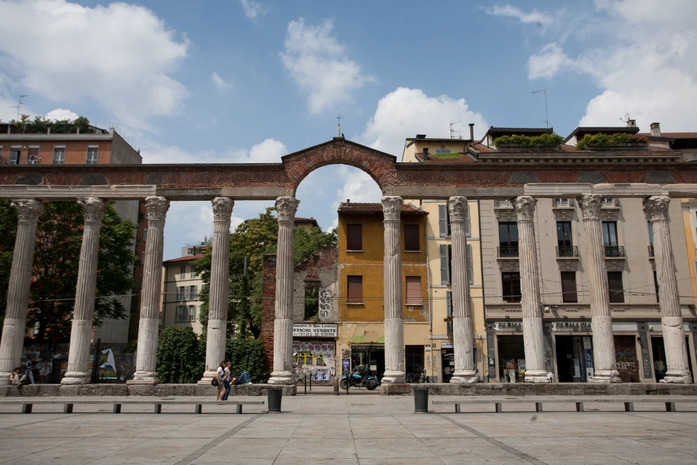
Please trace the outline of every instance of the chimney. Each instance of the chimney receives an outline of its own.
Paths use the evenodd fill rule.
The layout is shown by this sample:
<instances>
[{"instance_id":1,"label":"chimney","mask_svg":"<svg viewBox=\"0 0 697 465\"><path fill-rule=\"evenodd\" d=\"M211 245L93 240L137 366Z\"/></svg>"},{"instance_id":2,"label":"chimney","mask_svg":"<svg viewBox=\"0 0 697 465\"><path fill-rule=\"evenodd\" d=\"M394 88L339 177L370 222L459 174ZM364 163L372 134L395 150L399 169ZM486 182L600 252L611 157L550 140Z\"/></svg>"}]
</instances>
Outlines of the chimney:
<instances>
[{"instance_id":1,"label":"chimney","mask_svg":"<svg viewBox=\"0 0 697 465\"><path fill-rule=\"evenodd\" d=\"M632 119L628 119L626 123L627 127L636 127L636 120Z\"/></svg>"},{"instance_id":2,"label":"chimney","mask_svg":"<svg viewBox=\"0 0 697 465\"><path fill-rule=\"evenodd\" d=\"M424 160L428 160L429 158L429 149L426 147L423 148L422 159Z\"/></svg>"},{"instance_id":3,"label":"chimney","mask_svg":"<svg viewBox=\"0 0 697 465\"><path fill-rule=\"evenodd\" d=\"M474 123L469 123L470 133L470 140L474 141Z\"/></svg>"},{"instance_id":4,"label":"chimney","mask_svg":"<svg viewBox=\"0 0 697 465\"><path fill-rule=\"evenodd\" d=\"M660 123L656 122L650 124L650 133L652 137L661 137Z\"/></svg>"}]
</instances>

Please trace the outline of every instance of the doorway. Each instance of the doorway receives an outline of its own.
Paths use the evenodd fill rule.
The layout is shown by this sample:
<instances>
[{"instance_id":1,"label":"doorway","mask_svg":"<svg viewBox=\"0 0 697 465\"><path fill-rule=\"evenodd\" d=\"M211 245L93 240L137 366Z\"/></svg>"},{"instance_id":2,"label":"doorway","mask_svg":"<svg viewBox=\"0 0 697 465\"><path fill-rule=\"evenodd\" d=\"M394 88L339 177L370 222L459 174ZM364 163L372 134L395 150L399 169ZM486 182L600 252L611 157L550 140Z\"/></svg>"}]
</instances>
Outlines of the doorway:
<instances>
[{"instance_id":1,"label":"doorway","mask_svg":"<svg viewBox=\"0 0 697 465\"><path fill-rule=\"evenodd\" d=\"M385 370L384 347L383 345L360 345L351 347L351 368L356 369L363 374L367 374L381 380Z\"/></svg>"},{"instance_id":2,"label":"doorway","mask_svg":"<svg viewBox=\"0 0 697 465\"><path fill-rule=\"evenodd\" d=\"M499 376L500 382L507 383L520 382L524 381L525 361L525 357L523 336L512 335L510 336L497 336L499 367Z\"/></svg>"},{"instance_id":3,"label":"doorway","mask_svg":"<svg viewBox=\"0 0 697 465\"><path fill-rule=\"evenodd\" d=\"M652 336L651 339L652 353L654 362L654 366L656 381L657 382L664 378L668 367L666 357L663 336ZM692 369L691 371L692 363L690 351L688 348L687 353L687 369L692 374ZM685 339L686 347L689 348L689 339L686 335ZM693 379L694 379L694 375L692 375Z\"/></svg>"},{"instance_id":4,"label":"doorway","mask_svg":"<svg viewBox=\"0 0 697 465\"><path fill-rule=\"evenodd\" d=\"M406 374L406 383L418 383L424 369L424 345L406 345L405 350L406 366L405 364Z\"/></svg>"},{"instance_id":5,"label":"doorway","mask_svg":"<svg viewBox=\"0 0 697 465\"><path fill-rule=\"evenodd\" d=\"M557 374L559 382L587 382L593 375L592 346L591 336L561 336L555 335L557 368Z\"/></svg>"}]
</instances>

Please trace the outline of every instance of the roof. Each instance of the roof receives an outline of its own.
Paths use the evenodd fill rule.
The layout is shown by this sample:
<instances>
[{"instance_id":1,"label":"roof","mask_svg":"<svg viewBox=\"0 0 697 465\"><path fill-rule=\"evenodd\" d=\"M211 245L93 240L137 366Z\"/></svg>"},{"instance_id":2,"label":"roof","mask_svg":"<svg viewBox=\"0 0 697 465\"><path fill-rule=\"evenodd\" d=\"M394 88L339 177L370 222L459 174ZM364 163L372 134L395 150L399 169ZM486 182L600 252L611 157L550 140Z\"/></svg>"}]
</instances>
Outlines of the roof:
<instances>
[{"instance_id":1,"label":"roof","mask_svg":"<svg viewBox=\"0 0 697 465\"><path fill-rule=\"evenodd\" d=\"M310 223L315 227L319 227L319 225L316 219L312 217L308 218L299 217L295 217L294 219L294 223Z\"/></svg>"},{"instance_id":2,"label":"roof","mask_svg":"<svg viewBox=\"0 0 697 465\"><path fill-rule=\"evenodd\" d=\"M517 128L495 127L491 126L485 135L483 136L482 140L485 140L488 136L495 137L493 136L512 135L529 135L550 134L554 132L552 128Z\"/></svg>"},{"instance_id":3,"label":"roof","mask_svg":"<svg viewBox=\"0 0 697 465\"><path fill-rule=\"evenodd\" d=\"M573 132L568 136L564 140L564 144L573 137L576 136L577 139L581 139L584 135L589 134L610 134L621 133L636 134L640 131L638 127L631 127L624 126L620 127L579 127L575 128Z\"/></svg>"},{"instance_id":4,"label":"roof","mask_svg":"<svg viewBox=\"0 0 697 465\"><path fill-rule=\"evenodd\" d=\"M201 254L196 254L198 255L189 255L172 259L163 262L163 265L171 264L181 262L187 262L196 260L201 258L205 255Z\"/></svg>"},{"instance_id":5,"label":"roof","mask_svg":"<svg viewBox=\"0 0 697 465\"><path fill-rule=\"evenodd\" d=\"M339 213L372 214L383 214L383 208L381 203L358 203L342 202L337 210ZM402 205L401 212L404 215L426 215L429 213L408 203Z\"/></svg>"}]
</instances>

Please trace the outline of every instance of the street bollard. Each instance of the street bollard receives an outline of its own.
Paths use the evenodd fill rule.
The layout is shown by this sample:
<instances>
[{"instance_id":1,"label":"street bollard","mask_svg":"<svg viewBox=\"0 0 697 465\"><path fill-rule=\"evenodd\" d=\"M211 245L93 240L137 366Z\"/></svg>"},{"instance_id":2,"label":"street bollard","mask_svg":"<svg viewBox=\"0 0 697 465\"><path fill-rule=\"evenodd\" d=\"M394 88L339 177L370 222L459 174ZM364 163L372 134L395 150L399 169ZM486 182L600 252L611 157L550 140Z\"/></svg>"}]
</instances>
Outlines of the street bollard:
<instances>
[{"instance_id":1,"label":"street bollard","mask_svg":"<svg viewBox=\"0 0 697 465\"><path fill-rule=\"evenodd\" d=\"M340 395L339 384L338 379L335 377L334 376L333 387L334 395L338 396Z\"/></svg>"}]
</instances>

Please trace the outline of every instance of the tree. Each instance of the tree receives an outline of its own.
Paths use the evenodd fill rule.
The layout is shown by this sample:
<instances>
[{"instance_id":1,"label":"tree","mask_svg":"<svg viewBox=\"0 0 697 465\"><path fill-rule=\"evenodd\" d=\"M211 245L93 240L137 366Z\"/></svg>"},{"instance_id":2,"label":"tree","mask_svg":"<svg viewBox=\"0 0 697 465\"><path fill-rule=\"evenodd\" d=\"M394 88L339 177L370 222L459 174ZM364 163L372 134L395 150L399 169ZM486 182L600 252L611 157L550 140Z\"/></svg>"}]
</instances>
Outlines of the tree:
<instances>
[{"instance_id":1,"label":"tree","mask_svg":"<svg viewBox=\"0 0 697 465\"><path fill-rule=\"evenodd\" d=\"M158 378L161 383L195 383L202 378L205 367L205 339L200 340L191 328L168 327L164 329L160 335L158 344L157 367Z\"/></svg>"},{"instance_id":2,"label":"tree","mask_svg":"<svg viewBox=\"0 0 697 465\"><path fill-rule=\"evenodd\" d=\"M278 233L278 224L274 214L275 208L269 207L257 218L250 219L241 224L231 236L230 243L230 296L228 308L228 334L232 335L232 328L236 326L242 335L250 334L256 339L261 331L261 313L264 255L276 253ZM320 246L335 246L337 242L337 235L335 230L324 234L320 228L294 228L294 261L296 265L304 261L317 252ZM208 313L208 301L211 261L211 252L210 248L204 256L196 262L195 266L202 271L202 279L204 283L201 298L203 302L200 319L205 329L207 325Z\"/></svg>"},{"instance_id":3,"label":"tree","mask_svg":"<svg viewBox=\"0 0 697 465\"><path fill-rule=\"evenodd\" d=\"M34 258L27 324L37 330L33 340L38 343L69 341L70 335L81 244L84 225L83 209L75 202L53 202L45 204L37 226L37 237ZM130 294L135 286L131 268L135 260L132 250L133 233L136 226L132 221L120 219L112 204L108 204L102 220L99 251L94 322L95 326L100 326L105 318L123 319L126 315L126 309L114 296ZM6 201L0 204L0 225L7 234L0 241L0 276L4 293L1 298L6 298L14 240L16 235L16 214Z\"/></svg>"}]
</instances>

